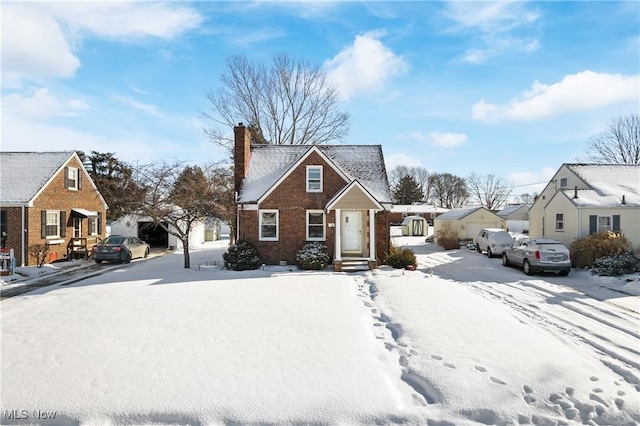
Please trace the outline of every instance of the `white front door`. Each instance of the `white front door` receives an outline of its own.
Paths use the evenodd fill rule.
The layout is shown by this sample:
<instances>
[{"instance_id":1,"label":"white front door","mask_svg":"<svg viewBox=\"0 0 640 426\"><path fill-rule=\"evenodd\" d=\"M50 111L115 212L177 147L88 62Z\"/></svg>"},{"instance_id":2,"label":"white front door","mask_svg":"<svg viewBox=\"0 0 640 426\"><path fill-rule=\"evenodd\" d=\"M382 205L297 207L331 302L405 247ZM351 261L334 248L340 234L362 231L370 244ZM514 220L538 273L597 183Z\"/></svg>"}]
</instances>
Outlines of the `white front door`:
<instances>
[{"instance_id":1,"label":"white front door","mask_svg":"<svg viewBox=\"0 0 640 426\"><path fill-rule=\"evenodd\" d=\"M343 252L356 252L360 253L362 250L362 213L359 211L342 211L341 228L341 246Z\"/></svg>"}]
</instances>

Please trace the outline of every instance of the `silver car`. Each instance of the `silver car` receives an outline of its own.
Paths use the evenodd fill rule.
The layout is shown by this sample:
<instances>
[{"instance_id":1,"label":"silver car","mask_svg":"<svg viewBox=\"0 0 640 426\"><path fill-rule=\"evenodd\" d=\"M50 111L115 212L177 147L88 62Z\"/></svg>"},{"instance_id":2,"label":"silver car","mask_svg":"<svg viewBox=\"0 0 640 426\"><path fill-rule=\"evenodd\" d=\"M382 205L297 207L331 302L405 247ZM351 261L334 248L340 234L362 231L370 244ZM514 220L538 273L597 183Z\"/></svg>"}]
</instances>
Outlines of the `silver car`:
<instances>
[{"instance_id":1,"label":"silver car","mask_svg":"<svg viewBox=\"0 0 640 426\"><path fill-rule=\"evenodd\" d=\"M568 275L571 269L572 264L570 251L560 242L556 240L543 238L525 238L517 241L513 245L503 252L502 258L502 262L504 266L514 265L522 267L526 275L531 275L537 272L548 271L555 271L564 276Z\"/></svg>"},{"instance_id":2,"label":"silver car","mask_svg":"<svg viewBox=\"0 0 640 426\"><path fill-rule=\"evenodd\" d=\"M150 250L150 245L136 237L112 235L102 240L92 248L92 256L97 264L103 261L116 261L124 263L129 263L133 258L144 257L148 257Z\"/></svg>"}]
</instances>

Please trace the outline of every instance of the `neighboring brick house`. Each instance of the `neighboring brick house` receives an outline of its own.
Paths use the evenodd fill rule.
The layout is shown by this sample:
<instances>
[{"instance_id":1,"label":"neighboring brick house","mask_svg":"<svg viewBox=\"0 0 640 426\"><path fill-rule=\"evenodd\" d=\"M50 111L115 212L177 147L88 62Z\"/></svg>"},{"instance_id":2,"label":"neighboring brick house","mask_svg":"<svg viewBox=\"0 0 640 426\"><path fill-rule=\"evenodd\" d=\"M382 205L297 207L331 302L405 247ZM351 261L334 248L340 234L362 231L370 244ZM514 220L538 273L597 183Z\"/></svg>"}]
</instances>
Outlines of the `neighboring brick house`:
<instances>
[{"instance_id":1,"label":"neighboring brick house","mask_svg":"<svg viewBox=\"0 0 640 426\"><path fill-rule=\"evenodd\" d=\"M104 237L106 211L107 205L75 152L0 152L0 167L2 171L0 178L0 220L2 232L6 232L6 247L14 249L17 265L26 266L35 264L37 260L29 255L29 246L39 243L48 245L49 251L47 262L87 254L92 245Z\"/></svg>"},{"instance_id":2,"label":"neighboring brick house","mask_svg":"<svg viewBox=\"0 0 640 426\"><path fill-rule=\"evenodd\" d=\"M296 254L307 242L318 241L327 244L336 272L358 264L372 268L384 261L390 246L389 211L391 200L382 150L379 145L251 145L249 130L241 124L235 128L235 186L237 194L237 238L251 242L256 246L262 258L268 264L296 264Z\"/></svg>"}]
</instances>

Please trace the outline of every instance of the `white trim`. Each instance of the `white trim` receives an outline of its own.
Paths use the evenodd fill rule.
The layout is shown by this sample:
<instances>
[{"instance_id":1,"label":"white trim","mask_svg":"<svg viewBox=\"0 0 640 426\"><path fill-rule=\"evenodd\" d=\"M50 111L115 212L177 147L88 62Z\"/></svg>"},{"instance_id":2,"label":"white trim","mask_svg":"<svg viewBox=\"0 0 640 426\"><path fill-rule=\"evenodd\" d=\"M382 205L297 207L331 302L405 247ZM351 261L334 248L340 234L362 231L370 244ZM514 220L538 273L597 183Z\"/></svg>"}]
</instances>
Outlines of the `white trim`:
<instances>
[{"instance_id":1,"label":"white trim","mask_svg":"<svg viewBox=\"0 0 640 426\"><path fill-rule=\"evenodd\" d=\"M306 241L326 241L326 214L324 210L306 210L305 217L306 215ZM309 237L309 213L318 213L322 214L322 218L323 222L322 225L323 237Z\"/></svg>"},{"instance_id":2,"label":"white trim","mask_svg":"<svg viewBox=\"0 0 640 426\"><path fill-rule=\"evenodd\" d=\"M257 203L259 204L263 202L294 170L304 162L309 156L312 152L316 152L324 161L336 171L345 182L349 182L350 179L344 174L340 168L321 151L314 145L291 166L289 168L263 195L258 198Z\"/></svg>"},{"instance_id":3,"label":"white trim","mask_svg":"<svg viewBox=\"0 0 640 426\"><path fill-rule=\"evenodd\" d=\"M369 251L369 260L374 261L376 260L376 250L375 227L375 209L369 209L369 246L370 244Z\"/></svg>"},{"instance_id":4,"label":"white trim","mask_svg":"<svg viewBox=\"0 0 640 426\"><path fill-rule=\"evenodd\" d=\"M306 192L313 192L311 193L323 192L323 165L306 165ZM310 188L310 170L319 170L320 174L319 179L319 189L314 189Z\"/></svg>"},{"instance_id":5,"label":"white trim","mask_svg":"<svg viewBox=\"0 0 640 426\"><path fill-rule=\"evenodd\" d=\"M341 260L341 210L336 208L335 213L335 251L334 256L335 260Z\"/></svg>"},{"instance_id":6,"label":"white trim","mask_svg":"<svg viewBox=\"0 0 640 426\"><path fill-rule=\"evenodd\" d=\"M359 183L358 180L354 180L347 185L341 190L327 203L326 208L328 210L332 210L334 205L338 203L342 198L349 190L355 186L359 188L369 199L376 206L378 211L381 210L385 210L384 206L371 195L362 184Z\"/></svg>"},{"instance_id":7,"label":"white trim","mask_svg":"<svg viewBox=\"0 0 640 426\"><path fill-rule=\"evenodd\" d=\"M271 209L267 209L263 210L258 210L258 219L259 227L258 231L259 237L259 241L279 241L279 211ZM262 237L262 228L263 224L262 223L263 217L261 216L265 213L275 213L275 231L276 237Z\"/></svg>"}]
</instances>

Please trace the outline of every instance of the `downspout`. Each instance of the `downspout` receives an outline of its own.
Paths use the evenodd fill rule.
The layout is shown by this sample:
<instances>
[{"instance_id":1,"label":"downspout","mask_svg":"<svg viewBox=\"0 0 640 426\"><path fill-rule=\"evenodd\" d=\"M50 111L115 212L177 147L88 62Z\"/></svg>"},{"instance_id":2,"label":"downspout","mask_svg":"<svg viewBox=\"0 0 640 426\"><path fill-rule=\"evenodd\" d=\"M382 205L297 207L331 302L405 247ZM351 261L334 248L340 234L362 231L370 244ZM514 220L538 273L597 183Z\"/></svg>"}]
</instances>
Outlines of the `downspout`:
<instances>
[{"instance_id":1,"label":"downspout","mask_svg":"<svg viewBox=\"0 0 640 426\"><path fill-rule=\"evenodd\" d=\"M25 207L23 204L21 207L22 218L21 219L21 266L24 267L25 265L26 252L25 241L26 226L25 211Z\"/></svg>"}]
</instances>

